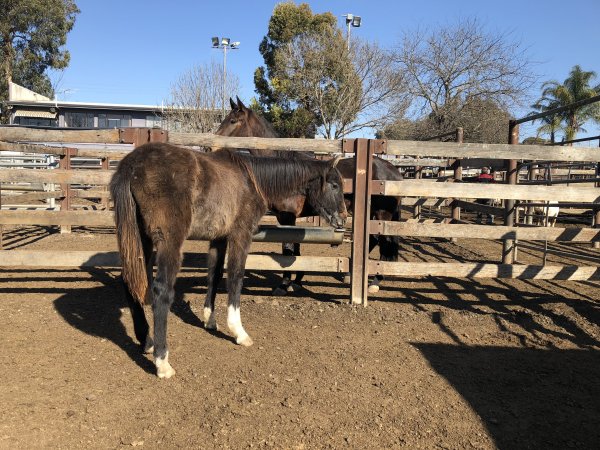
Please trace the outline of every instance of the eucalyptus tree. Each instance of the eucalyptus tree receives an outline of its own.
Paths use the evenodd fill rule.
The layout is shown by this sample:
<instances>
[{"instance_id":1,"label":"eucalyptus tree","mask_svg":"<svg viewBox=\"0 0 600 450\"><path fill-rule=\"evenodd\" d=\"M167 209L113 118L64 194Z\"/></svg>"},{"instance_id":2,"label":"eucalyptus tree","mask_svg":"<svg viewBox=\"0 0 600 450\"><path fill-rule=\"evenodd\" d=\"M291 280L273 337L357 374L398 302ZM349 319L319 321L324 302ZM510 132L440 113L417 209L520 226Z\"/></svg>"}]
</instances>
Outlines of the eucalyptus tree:
<instances>
[{"instance_id":1,"label":"eucalyptus tree","mask_svg":"<svg viewBox=\"0 0 600 450\"><path fill-rule=\"evenodd\" d=\"M273 124L280 134L291 137L311 137L317 134L327 139L338 138L359 130L383 126L401 116L407 104L403 95L405 91L402 73L395 71L389 53L377 45L354 39L349 49L343 31L337 25L337 19L331 13L313 14L307 4L282 3L276 6L269 23L269 30L259 48L266 64L255 71L255 89L259 96L257 106Z\"/></svg>"},{"instance_id":2,"label":"eucalyptus tree","mask_svg":"<svg viewBox=\"0 0 600 450\"><path fill-rule=\"evenodd\" d=\"M50 98L54 94L51 82L47 73L48 69L64 69L68 64L71 56L65 48L67 37L74 25L79 9L73 0L1 0L0 5L0 81L0 101L7 100L9 82L14 82Z\"/></svg>"}]
</instances>

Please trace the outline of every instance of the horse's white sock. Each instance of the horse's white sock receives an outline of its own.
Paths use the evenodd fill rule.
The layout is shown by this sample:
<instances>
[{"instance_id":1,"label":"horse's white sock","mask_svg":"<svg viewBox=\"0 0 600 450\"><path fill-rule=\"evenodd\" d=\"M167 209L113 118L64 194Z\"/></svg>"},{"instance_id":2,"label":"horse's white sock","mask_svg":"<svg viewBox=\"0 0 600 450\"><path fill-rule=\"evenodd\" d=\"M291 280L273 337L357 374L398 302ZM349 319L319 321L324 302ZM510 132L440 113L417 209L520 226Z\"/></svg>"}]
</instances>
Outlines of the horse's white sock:
<instances>
[{"instance_id":1,"label":"horse's white sock","mask_svg":"<svg viewBox=\"0 0 600 450\"><path fill-rule=\"evenodd\" d=\"M169 354L167 350L164 358L156 358L155 363L157 370L157 376L160 378L169 378L175 374L175 370L171 366L168 361L168 356Z\"/></svg>"},{"instance_id":2,"label":"horse's white sock","mask_svg":"<svg viewBox=\"0 0 600 450\"><path fill-rule=\"evenodd\" d=\"M230 330L236 339L237 343L244 346L249 346L253 344L252 340L246 332L243 327L241 321L240 311L239 307L232 305L228 305L228 316L227 321L229 330Z\"/></svg>"}]
</instances>

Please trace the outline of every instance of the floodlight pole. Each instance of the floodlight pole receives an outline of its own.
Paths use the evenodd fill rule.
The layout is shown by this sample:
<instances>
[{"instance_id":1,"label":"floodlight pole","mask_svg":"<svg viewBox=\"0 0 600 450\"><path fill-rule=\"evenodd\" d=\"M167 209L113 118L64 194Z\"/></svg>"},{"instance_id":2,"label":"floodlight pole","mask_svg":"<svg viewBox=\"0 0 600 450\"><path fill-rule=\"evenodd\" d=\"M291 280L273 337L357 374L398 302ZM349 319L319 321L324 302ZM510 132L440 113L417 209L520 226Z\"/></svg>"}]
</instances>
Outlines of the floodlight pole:
<instances>
[{"instance_id":1,"label":"floodlight pole","mask_svg":"<svg viewBox=\"0 0 600 450\"><path fill-rule=\"evenodd\" d=\"M350 21L347 17L346 21L347 27L347 50L350 51L350 42L351 24L351 19Z\"/></svg>"},{"instance_id":2,"label":"floodlight pole","mask_svg":"<svg viewBox=\"0 0 600 450\"><path fill-rule=\"evenodd\" d=\"M341 16L346 18L347 31L347 50L350 51L350 41L351 27L360 27L361 23L361 17L349 13L343 16Z\"/></svg>"},{"instance_id":3,"label":"floodlight pole","mask_svg":"<svg viewBox=\"0 0 600 450\"><path fill-rule=\"evenodd\" d=\"M226 92L227 94L226 86L227 68L226 70L227 58L227 52L228 48L235 49L239 48L240 42L231 42L231 38L225 38L213 37L212 40L213 44L213 48L223 49L223 74L222 97L222 120L225 116Z\"/></svg>"},{"instance_id":4,"label":"floodlight pole","mask_svg":"<svg viewBox=\"0 0 600 450\"><path fill-rule=\"evenodd\" d=\"M223 76L222 97L222 121L225 117L225 113L226 93L226 58L228 45L222 45L223 51Z\"/></svg>"}]
</instances>

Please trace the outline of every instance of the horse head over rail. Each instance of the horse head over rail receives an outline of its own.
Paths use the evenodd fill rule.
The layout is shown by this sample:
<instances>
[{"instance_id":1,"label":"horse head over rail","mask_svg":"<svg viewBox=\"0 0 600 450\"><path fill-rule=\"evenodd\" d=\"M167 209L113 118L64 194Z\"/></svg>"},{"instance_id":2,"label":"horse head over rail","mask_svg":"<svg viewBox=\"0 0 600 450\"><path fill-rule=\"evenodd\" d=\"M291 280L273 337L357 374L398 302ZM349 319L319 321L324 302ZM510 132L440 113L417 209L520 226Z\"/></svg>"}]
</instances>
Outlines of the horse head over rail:
<instances>
[{"instance_id":1,"label":"horse head over rail","mask_svg":"<svg viewBox=\"0 0 600 450\"><path fill-rule=\"evenodd\" d=\"M226 150L207 154L162 143L149 143L136 148L122 160L110 183L111 194L114 201L118 243L123 267L122 273L128 304L132 313L136 337L147 352L153 351L158 376L166 379L175 373L169 363L166 337L167 315L174 298L174 283L181 264L182 246L186 238L209 239L207 290L204 308L204 326L209 329L216 328L214 305L217 286L223 275L225 254L227 249L228 326L238 344L249 346L253 342L242 326L240 315L240 297L246 260L254 232L269 205L296 195L305 197L316 212L337 228L343 227L347 215L343 196L342 179L336 167L338 160L328 161L256 157ZM150 336L143 304L152 304L154 319L154 340ZM153 280L153 248L157 267L156 276Z\"/></svg>"},{"instance_id":2,"label":"horse head over rail","mask_svg":"<svg viewBox=\"0 0 600 450\"><path fill-rule=\"evenodd\" d=\"M279 137L270 123L250 109L245 106L238 97L235 101L230 98L231 111L222 122L216 132L217 135L239 137ZM275 214L280 225L295 225L297 218L315 215L310 205L310 201L305 202L297 197L269 206ZM398 221L400 217L400 199L396 197L373 195L371 199L370 217L379 220L388 220ZM398 261L399 243L397 236L385 236L369 236L369 252L379 245L381 260L390 261ZM376 157L373 160L373 179L397 181L402 180L402 176L394 165L383 159ZM273 290L276 295L283 295L298 288L303 277L303 273L297 273L293 283L291 279L291 273L285 271L281 284ZM250 154L264 156L280 156L286 158L300 158L305 159L313 157L305 152L296 152L249 149ZM337 167L344 178L354 178L356 162L355 158L345 158L340 161ZM285 255L300 256L300 244L284 243L282 251ZM369 292L374 293L378 291L382 276L371 277L369 284ZM348 211L352 211L355 197L349 193L345 198Z\"/></svg>"}]
</instances>

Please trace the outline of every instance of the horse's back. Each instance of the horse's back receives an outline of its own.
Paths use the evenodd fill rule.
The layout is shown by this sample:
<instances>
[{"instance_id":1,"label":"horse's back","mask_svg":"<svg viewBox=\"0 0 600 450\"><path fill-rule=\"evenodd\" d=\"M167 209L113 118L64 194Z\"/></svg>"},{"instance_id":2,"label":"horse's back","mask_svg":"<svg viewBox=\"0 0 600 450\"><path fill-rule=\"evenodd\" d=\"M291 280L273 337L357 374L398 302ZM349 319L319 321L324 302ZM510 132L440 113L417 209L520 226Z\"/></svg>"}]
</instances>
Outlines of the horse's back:
<instances>
[{"instance_id":1,"label":"horse's back","mask_svg":"<svg viewBox=\"0 0 600 450\"><path fill-rule=\"evenodd\" d=\"M388 161L377 157L373 158L373 174L372 178L376 180L395 181L399 181L403 179L402 176L395 166ZM356 158L344 158L338 163L337 167L344 178L353 178L356 170Z\"/></svg>"},{"instance_id":2,"label":"horse's back","mask_svg":"<svg viewBox=\"0 0 600 450\"><path fill-rule=\"evenodd\" d=\"M130 188L144 222L147 232L151 234L159 232L163 234L169 233L181 237L185 232L191 222L191 209L199 168L192 150L162 143L149 143L136 148L122 160L118 170L127 172L130 180Z\"/></svg>"}]
</instances>

